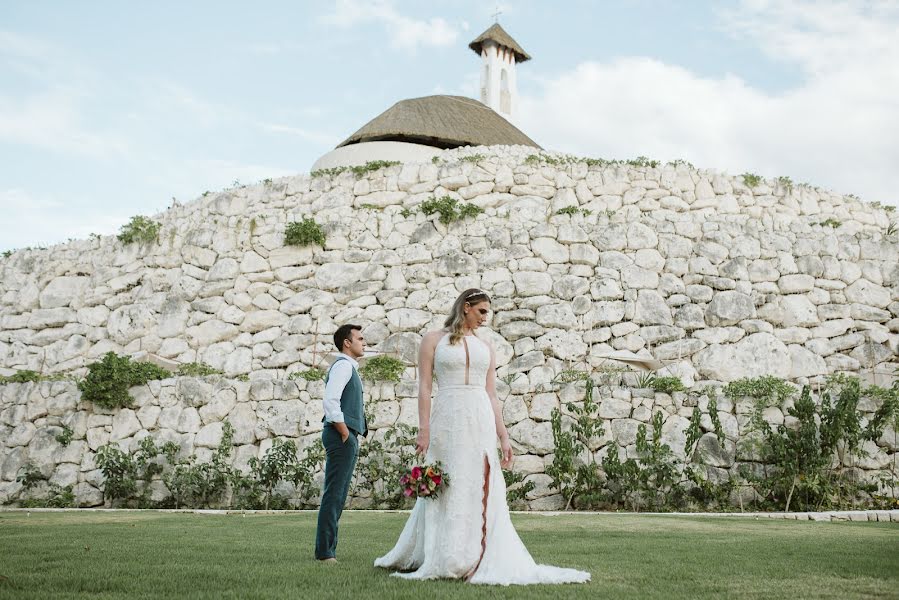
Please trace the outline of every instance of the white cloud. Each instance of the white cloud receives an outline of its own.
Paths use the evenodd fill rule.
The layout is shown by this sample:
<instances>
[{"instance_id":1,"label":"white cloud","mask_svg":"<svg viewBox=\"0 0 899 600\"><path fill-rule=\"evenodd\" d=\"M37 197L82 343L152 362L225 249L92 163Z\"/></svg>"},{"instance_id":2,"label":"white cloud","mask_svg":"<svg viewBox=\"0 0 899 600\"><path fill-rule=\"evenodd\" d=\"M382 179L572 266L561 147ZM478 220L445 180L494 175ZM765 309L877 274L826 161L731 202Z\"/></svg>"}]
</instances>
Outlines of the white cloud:
<instances>
[{"instance_id":1,"label":"white cloud","mask_svg":"<svg viewBox=\"0 0 899 600\"><path fill-rule=\"evenodd\" d=\"M36 147L45 150L95 158L103 158L122 155L130 149L127 142L120 134L87 125L82 116L86 105L92 101L91 86L95 84L96 75L79 64L62 50L39 39L10 32L0 31L0 74L13 73L23 77L39 89L35 92L14 94L0 90L0 141Z\"/></svg>"},{"instance_id":2,"label":"white cloud","mask_svg":"<svg viewBox=\"0 0 899 600\"><path fill-rule=\"evenodd\" d=\"M0 222L0 250L47 245L63 242L69 239L86 239L91 233L106 234L114 234L129 219L126 214L104 207L88 208L72 199L61 200L56 198L36 197L20 189L0 190L0 211L5 217Z\"/></svg>"},{"instance_id":3,"label":"white cloud","mask_svg":"<svg viewBox=\"0 0 899 600\"><path fill-rule=\"evenodd\" d=\"M334 11L322 17L320 22L347 28L370 22L376 22L382 24L390 35L391 45L396 48L414 50L421 46L448 46L455 43L459 35L459 29L442 18L436 17L425 20L415 19L401 14L389 0L371 0L367 2L359 0L337 0Z\"/></svg>"},{"instance_id":4,"label":"white cloud","mask_svg":"<svg viewBox=\"0 0 899 600\"><path fill-rule=\"evenodd\" d=\"M539 95L522 98L520 118L524 130L545 147L586 155L615 158L645 155L665 160L683 158L699 166L726 169L735 174L750 171L769 176L785 175L844 193L855 193L867 200L895 204L899 195L895 191L895 165L899 163L899 38L899 11L884 3L867 6L842 4L779 5L753 0L724 16L728 31L754 41L767 54L800 67L806 76L792 88L775 94L754 87L734 73L713 79L652 58L632 57L606 62L585 62L541 82Z\"/></svg>"}]
</instances>

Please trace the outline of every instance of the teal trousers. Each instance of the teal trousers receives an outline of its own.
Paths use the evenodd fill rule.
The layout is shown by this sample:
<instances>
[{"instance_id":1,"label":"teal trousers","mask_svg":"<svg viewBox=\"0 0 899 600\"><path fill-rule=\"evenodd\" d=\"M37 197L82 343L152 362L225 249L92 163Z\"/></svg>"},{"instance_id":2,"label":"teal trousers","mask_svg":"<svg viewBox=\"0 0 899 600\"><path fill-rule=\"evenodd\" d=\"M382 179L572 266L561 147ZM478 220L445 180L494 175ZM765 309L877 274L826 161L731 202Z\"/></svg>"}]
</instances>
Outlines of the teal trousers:
<instances>
[{"instance_id":1,"label":"teal trousers","mask_svg":"<svg viewBox=\"0 0 899 600\"><path fill-rule=\"evenodd\" d=\"M322 439L326 454L324 488L318 518L315 547L315 558L320 560L335 557L338 533L338 523L345 504L358 454L359 444L356 434L351 430L347 440L343 443L339 432L329 423L325 423L322 432Z\"/></svg>"}]
</instances>

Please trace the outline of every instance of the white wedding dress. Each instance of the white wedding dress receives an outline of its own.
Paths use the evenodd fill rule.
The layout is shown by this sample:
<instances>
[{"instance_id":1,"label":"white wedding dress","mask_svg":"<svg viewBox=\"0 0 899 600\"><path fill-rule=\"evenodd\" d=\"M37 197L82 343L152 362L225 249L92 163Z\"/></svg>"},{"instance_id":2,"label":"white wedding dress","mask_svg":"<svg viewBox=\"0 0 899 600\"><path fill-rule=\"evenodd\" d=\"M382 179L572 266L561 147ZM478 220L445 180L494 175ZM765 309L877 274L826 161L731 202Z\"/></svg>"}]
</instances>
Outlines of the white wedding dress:
<instances>
[{"instance_id":1,"label":"white wedding dress","mask_svg":"<svg viewBox=\"0 0 899 600\"><path fill-rule=\"evenodd\" d=\"M388 553L375 561L375 566L404 571L393 574L407 579L466 578L470 583L507 585L511 584L568 583L589 581L590 573L575 570L536 564L521 541L512 524L506 499L506 488L498 457L494 415L485 387L490 360L490 348L476 336L466 336L460 344L450 345L448 335L442 338L435 349L434 370L438 391L432 406L430 425L430 443L425 462L441 461L449 480L448 485L436 499L418 499L395 547Z\"/></svg>"}]
</instances>

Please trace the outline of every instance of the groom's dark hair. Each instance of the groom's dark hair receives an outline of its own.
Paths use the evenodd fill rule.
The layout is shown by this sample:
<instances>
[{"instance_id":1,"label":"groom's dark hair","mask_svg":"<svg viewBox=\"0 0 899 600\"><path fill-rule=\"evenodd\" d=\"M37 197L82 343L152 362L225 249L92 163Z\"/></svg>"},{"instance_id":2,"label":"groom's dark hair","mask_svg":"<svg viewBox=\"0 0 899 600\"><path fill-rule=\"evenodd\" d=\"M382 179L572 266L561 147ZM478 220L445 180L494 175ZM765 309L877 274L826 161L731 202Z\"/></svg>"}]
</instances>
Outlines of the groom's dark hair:
<instances>
[{"instance_id":1,"label":"groom's dark hair","mask_svg":"<svg viewBox=\"0 0 899 600\"><path fill-rule=\"evenodd\" d=\"M351 331L357 330L361 331L361 326L350 324L344 324L338 328L334 334L334 343L338 350L342 353L344 342L351 339Z\"/></svg>"}]
</instances>

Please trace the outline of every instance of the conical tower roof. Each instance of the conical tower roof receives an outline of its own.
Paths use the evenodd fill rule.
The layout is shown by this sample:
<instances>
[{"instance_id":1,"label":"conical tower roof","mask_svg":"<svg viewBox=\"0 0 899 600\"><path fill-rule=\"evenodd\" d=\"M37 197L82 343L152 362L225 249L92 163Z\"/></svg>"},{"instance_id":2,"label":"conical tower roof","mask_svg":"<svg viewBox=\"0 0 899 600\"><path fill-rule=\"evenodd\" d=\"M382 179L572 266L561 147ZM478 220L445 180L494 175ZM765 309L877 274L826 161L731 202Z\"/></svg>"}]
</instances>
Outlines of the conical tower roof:
<instances>
[{"instance_id":1,"label":"conical tower roof","mask_svg":"<svg viewBox=\"0 0 899 600\"><path fill-rule=\"evenodd\" d=\"M421 144L444 149L470 145L523 145L541 148L538 144L493 110L477 100L459 96L437 95L403 100L370 121L340 144L338 148L352 144L376 141L397 141Z\"/></svg>"},{"instance_id":2,"label":"conical tower roof","mask_svg":"<svg viewBox=\"0 0 899 600\"><path fill-rule=\"evenodd\" d=\"M515 40L496 22L468 45L476 54L481 55L483 43L489 40L510 49L515 53L516 61L520 63L532 59Z\"/></svg>"}]
</instances>

